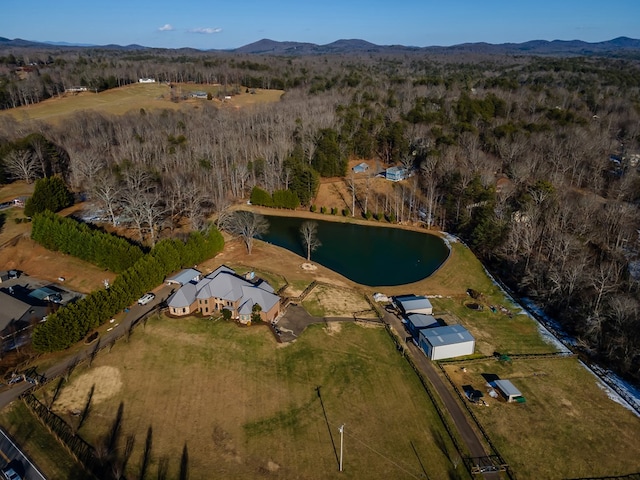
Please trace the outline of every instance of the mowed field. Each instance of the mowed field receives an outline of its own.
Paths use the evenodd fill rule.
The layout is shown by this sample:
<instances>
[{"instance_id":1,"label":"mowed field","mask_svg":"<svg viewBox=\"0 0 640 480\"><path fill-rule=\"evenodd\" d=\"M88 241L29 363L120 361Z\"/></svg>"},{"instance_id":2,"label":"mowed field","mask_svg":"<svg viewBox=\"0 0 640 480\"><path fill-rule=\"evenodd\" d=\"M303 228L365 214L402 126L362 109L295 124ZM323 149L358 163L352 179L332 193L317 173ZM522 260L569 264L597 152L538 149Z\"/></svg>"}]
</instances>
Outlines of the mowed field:
<instances>
[{"instance_id":1,"label":"mowed field","mask_svg":"<svg viewBox=\"0 0 640 480\"><path fill-rule=\"evenodd\" d=\"M78 432L97 446L111 429L121 402L124 411L119 449L128 435L135 435L135 446L127 469L130 478L139 478L147 432L152 428L152 450L147 478L155 478L158 466L168 464L168 478L177 478L183 447L187 447L189 479L232 478L422 478L424 466L430 478L448 478L456 455L433 408L416 377L382 328L366 328L349 322L336 328L319 325L310 326L296 342L286 345L278 344L265 326L242 328L232 323L193 318L179 319L156 317L135 332L128 343L121 341L111 351L98 355L91 368L78 368L54 404L54 409L71 423L79 421L68 412L84 409L90 388L95 385L90 415ZM338 474L339 425L344 424L344 474ZM46 400L52 395L51 390L40 394Z\"/></svg>"},{"instance_id":2,"label":"mowed field","mask_svg":"<svg viewBox=\"0 0 640 480\"><path fill-rule=\"evenodd\" d=\"M72 94L65 94L61 97L48 99L37 104L6 110L0 111L0 116L10 116L19 121L40 120L52 123L58 123L68 116L81 111L93 111L104 113L120 115L131 111L162 109L196 108L204 103L239 108L254 104L274 102L278 101L284 92L279 90L254 90L255 93L246 93L245 89L239 94L224 102L216 100L194 99L172 101L171 87L162 83L144 84L137 83L97 93L87 92ZM174 84L174 94L180 96L197 90L210 91L215 95L221 87L210 85L184 84Z\"/></svg>"},{"instance_id":3,"label":"mowed field","mask_svg":"<svg viewBox=\"0 0 640 480\"><path fill-rule=\"evenodd\" d=\"M489 407L475 405L471 407L501 453L507 460L519 478L533 478L548 479L605 477L639 472L640 444L640 419L627 409L611 400L599 385L596 377L588 371L574 358L551 358L515 359L506 363L493 360L478 363L448 364L443 366L460 392L463 385L469 385L483 393ZM511 380L527 400L524 404L510 403L489 397L486 385L485 374Z\"/></svg>"}]
</instances>

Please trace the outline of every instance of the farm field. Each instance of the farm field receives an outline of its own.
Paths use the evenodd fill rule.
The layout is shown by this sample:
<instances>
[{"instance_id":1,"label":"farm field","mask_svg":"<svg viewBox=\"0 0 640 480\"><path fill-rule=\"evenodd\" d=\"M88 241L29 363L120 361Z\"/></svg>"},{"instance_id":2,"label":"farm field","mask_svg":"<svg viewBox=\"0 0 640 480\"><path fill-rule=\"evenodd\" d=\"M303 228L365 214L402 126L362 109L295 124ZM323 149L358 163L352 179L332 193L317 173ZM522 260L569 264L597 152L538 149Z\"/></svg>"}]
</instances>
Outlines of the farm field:
<instances>
[{"instance_id":1,"label":"farm field","mask_svg":"<svg viewBox=\"0 0 640 480\"><path fill-rule=\"evenodd\" d=\"M68 116L84 110L90 110L102 113L120 115L133 111L137 113L141 108L148 109L167 109L196 108L204 102L222 106L224 102L195 99L172 101L170 86L161 83L145 84L136 83L98 93L86 92L74 94L66 94L58 98L52 98L36 104L13 109L0 111L0 116L9 116L18 121L40 120L53 123L58 123ZM278 101L284 92L279 90L258 90L253 94L243 91L224 104L237 107L242 107L254 104L274 102ZM187 84L175 84L174 89L187 94L191 91L200 90L211 91L216 93L220 86Z\"/></svg>"},{"instance_id":2,"label":"farm field","mask_svg":"<svg viewBox=\"0 0 640 480\"><path fill-rule=\"evenodd\" d=\"M469 404L479 420L519 478L542 478L549 479L593 477L621 475L637 472L640 449L637 439L640 434L640 421L633 413L611 400L599 386L597 378L580 365L576 358L556 357L558 358L516 359L505 363L494 360L444 365L445 370L461 393L463 385L469 385L482 392L489 407ZM509 379L521 391L526 400L524 404L509 403L488 396L484 374Z\"/></svg>"},{"instance_id":3,"label":"farm field","mask_svg":"<svg viewBox=\"0 0 640 480\"><path fill-rule=\"evenodd\" d=\"M128 343L122 342L96 358L91 368L78 368L53 405L55 410L71 422L78 422L69 412L83 409L91 386L96 385L91 410L79 434L99 446L114 422L119 405L123 405L120 446L129 434L136 437L127 472L133 477L139 476L147 431L152 431L152 449L148 471L154 477L158 468L167 468L168 478L177 478L183 447L188 450L189 478L252 478L258 476L277 478L420 478L424 467L431 478L447 478L455 469L448 458L457 456L435 412L413 371L396 351L386 332L380 328L364 328L352 323L341 324L338 329L317 325L308 328L299 340L289 345L278 344L266 327L241 328L231 323L193 318L180 319L154 318L135 332ZM345 423L344 473L338 473L339 426ZM50 391L41 393L45 399L53 395Z\"/></svg>"}]
</instances>

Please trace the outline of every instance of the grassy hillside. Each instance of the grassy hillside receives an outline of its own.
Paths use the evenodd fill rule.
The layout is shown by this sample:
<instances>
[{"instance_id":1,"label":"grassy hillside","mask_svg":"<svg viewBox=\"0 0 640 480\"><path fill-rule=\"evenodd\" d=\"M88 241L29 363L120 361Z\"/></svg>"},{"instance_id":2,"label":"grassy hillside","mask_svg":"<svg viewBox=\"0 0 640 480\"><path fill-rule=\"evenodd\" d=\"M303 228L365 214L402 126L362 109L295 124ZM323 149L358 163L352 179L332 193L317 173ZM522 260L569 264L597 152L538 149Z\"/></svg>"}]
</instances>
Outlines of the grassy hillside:
<instances>
[{"instance_id":1,"label":"grassy hillside","mask_svg":"<svg viewBox=\"0 0 640 480\"><path fill-rule=\"evenodd\" d=\"M160 109L196 108L204 102L220 105L241 107L253 104L278 101L283 92L279 90L257 90L254 94L243 92L225 103L216 100L192 99L176 101L172 101L172 91L168 85L159 83L149 84L136 83L122 87L108 90L99 93L87 92L75 94L66 94L58 98L51 98L40 103L8 110L0 111L0 116L10 116L19 121L41 120L53 123L59 123L66 117L74 113L86 110L119 115L132 111ZM210 91L215 95L220 87L209 85L198 85L194 84L186 85L177 84L174 88L174 95L182 96L196 90Z\"/></svg>"}]
</instances>

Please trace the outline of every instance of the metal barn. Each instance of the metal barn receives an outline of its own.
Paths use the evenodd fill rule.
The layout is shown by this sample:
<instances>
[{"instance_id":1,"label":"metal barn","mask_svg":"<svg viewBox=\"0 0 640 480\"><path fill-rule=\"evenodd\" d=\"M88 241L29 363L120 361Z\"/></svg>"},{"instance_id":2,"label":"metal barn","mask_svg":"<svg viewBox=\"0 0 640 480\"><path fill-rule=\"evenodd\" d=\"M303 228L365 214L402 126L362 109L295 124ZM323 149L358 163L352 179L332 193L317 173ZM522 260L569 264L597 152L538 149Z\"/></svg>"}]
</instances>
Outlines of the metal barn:
<instances>
[{"instance_id":1,"label":"metal barn","mask_svg":"<svg viewBox=\"0 0 640 480\"><path fill-rule=\"evenodd\" d=\"M427 315L419 313L411 313L406 316L406 322L407 328L411 334L414 339L418 340L419 334L421 329L426 328L431 328L440 326L440 324L436 318L431 315Z\"/></svg>"},{"instance_id":2,"label":"metal barn","mask_svg":"<svg viewBox=\"0 0 640 480\"><path fill-rule=\"evenodd\" d=\"M475 339L462 325L451 325L450 326L438 327L419 330L419 346L431 360L439 360L474 354Z\"/></svg>"},{"instance_id":3,"label":"metal barn","mask_svg":"<svg viewBox=\"0 0 640 480\"><path fill-rule=\"evenodd\" d=\"M412 313L421 313L427 315L432 315L433 309L429 300L425 296L407 295L394 297L394 304L406 315Z\"/></svg>"}]
</instances>

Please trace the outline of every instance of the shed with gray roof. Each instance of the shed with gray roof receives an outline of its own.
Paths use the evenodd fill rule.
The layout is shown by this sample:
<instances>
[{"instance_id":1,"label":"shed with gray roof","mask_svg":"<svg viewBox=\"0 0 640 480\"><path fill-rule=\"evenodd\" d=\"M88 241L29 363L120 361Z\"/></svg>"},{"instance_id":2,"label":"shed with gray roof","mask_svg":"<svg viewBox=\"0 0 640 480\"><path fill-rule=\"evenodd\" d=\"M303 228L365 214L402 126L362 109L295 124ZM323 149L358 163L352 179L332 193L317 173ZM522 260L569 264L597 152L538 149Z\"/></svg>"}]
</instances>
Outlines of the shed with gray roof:
<instances>
[{"instance_id":1,"label":"shed with gray roof","mask_svg":"<svg viewBox=\"0 0 640 480\"><path fill-rule=\"evenodd\" d=\"M507 401L508 402L516 402L523 401L524 397L523 397L521 392L508 380L504 379L498 379L493 382L495 386L502 394Z\"/></svg>"},{"instance_id":2,"label":"shed with gray roof","mask_svg":"<svg viewBox=\"0 0 640 480\"><path fill-rule=\"evenodd\" d=\"M432 315L433 311L432 305L426 297L413 295L404 295L400 296L397 296L393 298L395 304L401 311L405 315L412 313L419 313L427 315Z\"/></svg>"}]
</instances>

